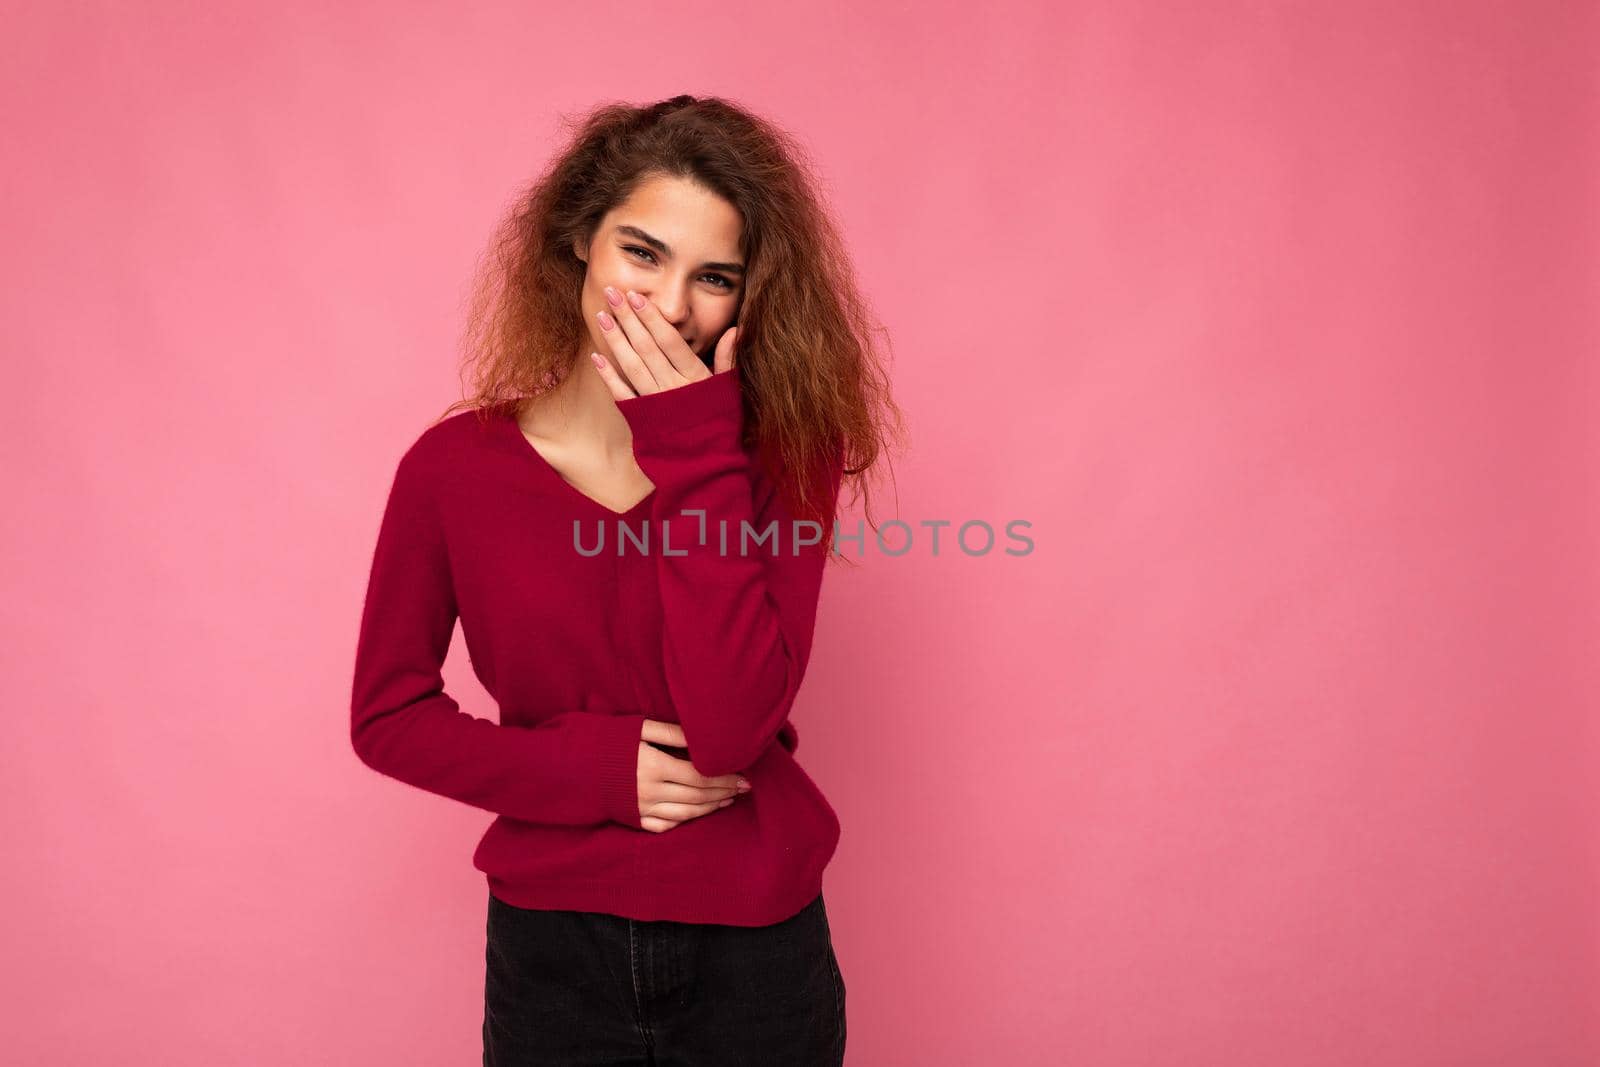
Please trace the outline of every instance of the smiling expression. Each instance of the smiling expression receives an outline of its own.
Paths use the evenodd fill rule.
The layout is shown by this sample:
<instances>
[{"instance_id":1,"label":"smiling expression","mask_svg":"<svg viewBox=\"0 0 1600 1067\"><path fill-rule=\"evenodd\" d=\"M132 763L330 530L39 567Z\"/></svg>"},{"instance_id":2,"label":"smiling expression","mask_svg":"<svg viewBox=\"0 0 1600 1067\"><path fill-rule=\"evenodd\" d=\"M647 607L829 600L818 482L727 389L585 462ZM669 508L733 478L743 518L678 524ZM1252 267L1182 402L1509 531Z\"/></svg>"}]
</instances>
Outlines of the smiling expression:
<instances>
[{"instance_id":1,"label":"smiling expression","mask_svg":"<svg viewBox=\"0 0 1600 1067\"><path fill-rule=\"evenodd\" d=\"M703 186L685 178L657 176L642 180L633 193L601 219L587 250L578 250L588 264L580 300L589 335L589 350L609 352L594 314L609 307L603 290L609 285L620 291L634 290L652 300L661 314L706 362L718 339L735 322L744 291L744 261L738 250L743 221L732 204Z\"/></svg>"}]
</instances>

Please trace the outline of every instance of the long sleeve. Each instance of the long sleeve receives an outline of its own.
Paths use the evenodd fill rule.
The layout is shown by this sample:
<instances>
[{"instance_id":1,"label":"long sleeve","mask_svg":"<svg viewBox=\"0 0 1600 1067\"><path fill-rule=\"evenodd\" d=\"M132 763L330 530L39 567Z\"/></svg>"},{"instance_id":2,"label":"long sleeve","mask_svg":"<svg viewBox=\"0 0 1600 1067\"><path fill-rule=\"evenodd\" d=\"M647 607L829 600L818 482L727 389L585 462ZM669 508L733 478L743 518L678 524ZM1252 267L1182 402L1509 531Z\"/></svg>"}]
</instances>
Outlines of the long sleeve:
<instances>
[{"instance_id":1,"label":"long sleeve","mask_svg":"<svg viewBox=\"0 0 1600 1067\"><path fill-rule=\"evenodd\" d=\"M693 766L710 777L746 770L775 739L793 752L799 735L787 720L809 660L830 531L824 531L816 544L797 548L792 518L774 486L758 501L752 462L740 445L744 417L737 368L678 387L617 401L632 429L635 460L655 485L649 560L656 573L663 613L663 659L667 684ZM663 519L669 524L671 555L661 545ZM833 467L832 491L836 496L842 469ZM775 520L776 533L757 543Z\"/></svg>"},{"instance_id":2,"label":"long sleeve","mask_svg":"<svg viewBox=\"0 0 1600 1067\"><path fill-rule=\"evenodd\" d=\"M507 726L465 713L444 689L441 671L456 625L457 607L443 528L426 461L414 444L398 463L376 543L359 631L352 694L351 742L365 765L410 785L490 811L528 822L582 826L614 821L638 829L637 762L643 714L608 715L581 711L562 712L533 727Z\"/></svg>"}]
</instances>

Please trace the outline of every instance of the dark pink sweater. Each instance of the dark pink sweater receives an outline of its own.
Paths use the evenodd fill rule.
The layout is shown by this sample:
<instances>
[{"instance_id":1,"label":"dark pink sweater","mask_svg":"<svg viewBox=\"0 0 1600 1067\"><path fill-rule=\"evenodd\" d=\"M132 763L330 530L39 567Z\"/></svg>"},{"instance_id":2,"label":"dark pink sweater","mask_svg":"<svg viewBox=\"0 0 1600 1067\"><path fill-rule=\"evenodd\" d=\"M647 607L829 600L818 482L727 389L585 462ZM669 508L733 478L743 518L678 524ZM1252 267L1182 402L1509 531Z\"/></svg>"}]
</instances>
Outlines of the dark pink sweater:
<instances>
[{"instance_id":1,"label":"dark pink sweater","mask_svg":"<svg viewBox=\"0 0 1600 1067\"><path fill-rule=\"evenodd\" d=\"M591 910L639 919L755 926L790 918L816 895L841 833L835 810L792 756L799 738L788 718L809 659L827 545L817 524L795 526L775 487L740 441L744 418L737 369L679 387L618 402L632 429L635 459L656 488L624 516L581 494L536 451L504 408L458 413L424 430L399 461L376 542L355 657L350 739L362 762L387 776L497 814L473 854L494 895L521 908ZM635 772L644 717L681 723L692 764L706 776L741 772L754 787L731 805L658 834L641 828ZM474 673L499 706L499 723L469 714L443 688L441 670L459 617ZM742 522L751 529L741 554ZM833 469L833 500L842 471Z\"/></svg>"}]
</instances>

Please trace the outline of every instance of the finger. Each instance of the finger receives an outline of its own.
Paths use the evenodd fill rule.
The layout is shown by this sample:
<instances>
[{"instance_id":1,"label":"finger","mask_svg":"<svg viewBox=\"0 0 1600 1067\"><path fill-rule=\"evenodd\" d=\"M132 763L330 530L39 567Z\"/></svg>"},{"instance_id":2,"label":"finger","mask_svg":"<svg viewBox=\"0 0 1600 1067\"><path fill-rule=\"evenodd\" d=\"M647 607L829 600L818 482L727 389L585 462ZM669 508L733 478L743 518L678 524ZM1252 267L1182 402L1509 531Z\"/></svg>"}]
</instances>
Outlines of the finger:
<instances>
[{"instance_id":1,"label":"finger","mask_svg":"<svg viewBox=\"0 0 1600 1067\"><path fill-rule=\"evenodd\" d=\"M629 385L621 379L615 370L605 358L598 353L591 352L591 359L595 364L600 375L607 385L614 399L619 400L631 398L637 395Z\"/></svg>"},{"instance_id":2,"label":"finger","mask_svg":"<svg viewBox=\"0 0 1600 1067\"><path fill-rule=\"evenodd\" d=\"M682 380L674 384L681 384L710 376L705 366L674 326L663 317L652 300L632 290L628 290L625 295L624 307L654 342L670 366ZM658 370L657 378L662 381L662 375Z\"/></svg>"},{"instance_id":3,"label":"finger","mask_svg":"<svg viewBox=\"0 0 1600 1067\"><path fill-rule=\"evenodd\" d=\"M680 822L706 815L728 806L733 802L733 797L724 800L701 804L693 804L661 802L649 806L647 815L641 815L641 822L645 817L665 819Z\"/></svg>"},{"instance_id":4,"label":"finger","mask_svg":"<svg viewBox=\"0 0 1600 1067\"><path fill-rule=\"evenodd\" d=\"M595 315L600 324L603 338L611 351L611 359L639 395L657 392L660 388L649 368L641 359L622 326L617 314L603 310Z\"/></svg>"},{"instance_id":5,"label":"finger","mask_svg":"<svg viewBox=\"0 0 1600 1067\"><path fill-rule=\"evenodd\" d=\"M652 816L641 816L641 828L654 833L664 833L676 828L691 819L676 820Z\"/></svg>"},{"instance_id":6,"label":"finger","mask_svg":"<svg viewBox=\"0 0 1600 1067\"><path fill-rule=\"evenodd\" d=\"M642 729L642 739L676 747L686 747L686 740L681 725L664 721L645 718Z\"/></svg>"},{"instance_id":7,"label":"finger","mask_svg":"<svg viewBox=\"0 0 1600 1067\"><path fill-rule=\"evenodd\" d=\"M722 373L732 369L734 362L734 349L738 327L730 327L719 339L716 346L714 358L714 373Z\"/></svg>"},{"instance_id":8,"label":"finger","mask_svg":"<svg viewBox=\"0 0 1600 1067\"><path fill-rule=\"evenodd\" d=\"M705 787L698 787L661 780L649 791L649 796L652 801L691 804L706 804L742 795L735 785L730 784Z\"/></svg>"}]
</instances>

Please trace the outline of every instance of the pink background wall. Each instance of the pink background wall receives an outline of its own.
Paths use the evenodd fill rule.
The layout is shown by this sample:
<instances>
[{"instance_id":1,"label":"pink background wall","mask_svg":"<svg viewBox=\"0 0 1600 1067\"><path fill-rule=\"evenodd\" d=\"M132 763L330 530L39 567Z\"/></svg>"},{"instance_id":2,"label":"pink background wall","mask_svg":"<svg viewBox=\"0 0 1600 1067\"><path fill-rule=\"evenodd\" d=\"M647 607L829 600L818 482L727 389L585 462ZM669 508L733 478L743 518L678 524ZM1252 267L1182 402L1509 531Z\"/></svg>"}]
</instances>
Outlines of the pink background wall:
<instances>
[{"instance_id":1,"label":"pink background wall","mask_svg":"<svg viewBox=\"0 0 1600 1067\"><path fill-rule=\"evenodd\" d=\"M829 576L800 723L803 759L845 822L825 887L849 994L851 1064L1320 1065L1581 1064L1600 1058L1596 772L1597 480L1597 7L1582 3L1230 4L667 6L306 4L10 5L4 44L4 218L6 670L11 710L4 789L4 1059L29 1064L462 1064L478 1062L485 888L469 857L489 815L373 775L347 747L347 702L356 623L385 490L399 452L458 391L454 350L469 267L507 199L547 157L557 116L605 100L722 92L782 121L811 145L898 356L893 370L914 438L875 517L1032 522L1032 556L878 555ZM446 679L470 711L492 715L458 640Z\"/></svg>"}]
</instances>

